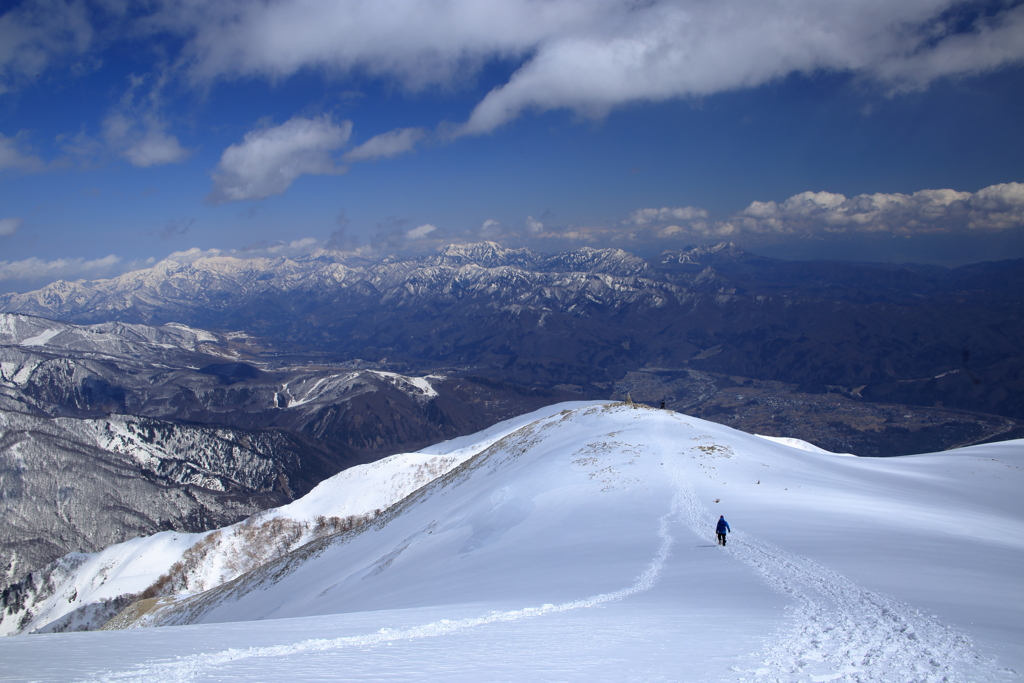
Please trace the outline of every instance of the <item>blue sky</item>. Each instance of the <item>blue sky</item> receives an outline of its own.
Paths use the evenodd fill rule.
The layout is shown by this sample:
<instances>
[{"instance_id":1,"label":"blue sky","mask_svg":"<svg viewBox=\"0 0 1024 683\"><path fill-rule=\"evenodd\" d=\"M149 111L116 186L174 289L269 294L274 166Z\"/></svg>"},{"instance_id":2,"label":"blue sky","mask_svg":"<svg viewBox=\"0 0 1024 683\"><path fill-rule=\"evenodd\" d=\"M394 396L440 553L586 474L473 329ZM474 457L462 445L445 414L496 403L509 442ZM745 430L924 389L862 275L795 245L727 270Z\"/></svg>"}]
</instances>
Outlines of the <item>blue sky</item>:
<instances>
[{"instance_id":1,"label":"blue sky","mask_svg":"<svg viewBox=\"0 0 1024 683\"><path fill-rule=\"evenodd\" d=\"M486 239L548 251L583 246L617 246L646 255L694 244L734 241L754 251L784 258L827 258L952 264L1024 256L1024 2L749 0L511 0L243 1L153 0L147 2L42 0L0 4L0 291L25 290L53 280L106 277L176 254L299 255L327 247L378 255L392 251L429 251L445 243Z\"/></svg>"}]
</instances>

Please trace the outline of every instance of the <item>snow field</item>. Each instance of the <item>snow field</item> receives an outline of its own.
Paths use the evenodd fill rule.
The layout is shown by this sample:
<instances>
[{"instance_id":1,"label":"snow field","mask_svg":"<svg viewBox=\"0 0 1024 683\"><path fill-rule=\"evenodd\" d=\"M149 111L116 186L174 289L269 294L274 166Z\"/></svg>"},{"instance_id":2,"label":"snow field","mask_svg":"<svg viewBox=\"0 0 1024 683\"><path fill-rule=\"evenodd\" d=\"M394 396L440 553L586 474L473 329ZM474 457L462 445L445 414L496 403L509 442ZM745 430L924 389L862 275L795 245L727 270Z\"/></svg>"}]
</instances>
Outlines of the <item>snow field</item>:
<instances>
[{"instance_id":1,"label":"snow field","mask_svg":"<svg viewBox=\"0 0 1024 683\"><path fill-rule=\"evenodd\" d=\"M127 594L138 594L150 587L178 562L189 563L186 592L198 592L214 588L263 562L312 540L318 519L371 517L527 423L558 410L550 409L499 424L469 439L465 437L437 444L422 452L399 454L368 464L350 468L321 483L303 498L283 507L267 510L247 520L218 531L198 533L164 532L114 545L96 553L74 555L77 569L63 576L57 589L41 604L34 606L34 616L21 632L28 633L85 606ZM291 526L306 525L291 531L294 538L268 537L259 527L279 519ZM8 620L0 631L0 635L10 635L18 625L17 620ZM101 624L92 624L86 615L79 622L94 629ZM107 439L116 437L119 425L114 424L114 437L104 433L99 436Z\"/></svg>"},{"instance_id":2,"label":"snow field","mask_svg":"<svg viewBox=\"0 0 1024 683\"><path fill-rule=\"evenodd\" d=\"M94 680L102 683L117 681L128 683L194 681L209 670L225 664L253 658L287 657L292 655L352 648L364 648L423 638L444 636L501 622L517 622L565 612L597 607L650 589L660 578L675 539L668 532L669 518L677 515L681 496L676 496L671 510L658 521L658 535L661 541L654 556L634 582L628 586L612 592L595 595L559 604L545 604L506 611L492 611L480 616L450 619L446 618L406 628L382 628L376 632L330 639L309 639L294 644L242 649L233 648L213 653L205 653L154 665L143 666L139 671L103 673Z\"/></svg>"},{"instance_id":3,"label":"snow field","mask_svg":"<svg viewBox=\"0 0 1024 683\"><path fill-rule=\"evenodd\" d=\"M0 642L0 659L11 664L0 680L181 681L243 680L506 681L1018 681L1011 669L1024 659L1021 560L1024 543L1020 488L1024 482L1020 442L912 458L868 460L793 448L688 417L637 407L572 404L490 433L481 449L464 437L443 447L477 454L395 506L359 533L343 535L269 564L226 585L171 605L150 623L197 623L172 629L5 639ZM41 665L33 657L51 637L58 644L103 643L78 661L60 657ZM736 530L726 549L714 546L713 523L722 512ZM964 586L965 575L985 578Z\"/></svg>"},{"instance_id":4,"label":"snow field","mask_svg":"<svg viewBox=\"0 0 1024 683\"><path fill-rule=\"evenodd\" d=\"M790 606L789 624L761 654L761 666L745 672L757 681L791 680L868 682L912 681L953 683L957 681L1009 680L1008 672L975 652L967 635L892 598L859 587L844 576L742 532L730 534L724 551L748 565L773 589L796 602ZM709 537L707 519L714 519L690 491L683 507L691 530L696 534Z\"/></svg>"}]
</instances>

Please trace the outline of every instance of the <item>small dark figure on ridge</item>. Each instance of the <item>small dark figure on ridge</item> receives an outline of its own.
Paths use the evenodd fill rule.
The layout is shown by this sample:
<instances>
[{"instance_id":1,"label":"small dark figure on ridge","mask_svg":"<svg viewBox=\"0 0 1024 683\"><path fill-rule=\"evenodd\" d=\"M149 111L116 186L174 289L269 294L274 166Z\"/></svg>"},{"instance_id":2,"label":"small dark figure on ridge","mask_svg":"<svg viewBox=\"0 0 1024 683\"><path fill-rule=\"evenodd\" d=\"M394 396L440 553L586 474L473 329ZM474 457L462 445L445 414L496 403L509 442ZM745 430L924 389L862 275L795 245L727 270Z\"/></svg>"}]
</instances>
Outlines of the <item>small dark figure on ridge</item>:
<instances>
[{"instance_id":1,"label":"small dark figure on ridge","mask_svg":"<svg viewBox=\"0 0 1024 683\"><path fill-rule=\"evenodd\" d=\"M718 544L725 546L726 544L726 535L732 531L728 523L724 518L724 516L720 516L716 529Z\"/></svg>"}]
</instances>

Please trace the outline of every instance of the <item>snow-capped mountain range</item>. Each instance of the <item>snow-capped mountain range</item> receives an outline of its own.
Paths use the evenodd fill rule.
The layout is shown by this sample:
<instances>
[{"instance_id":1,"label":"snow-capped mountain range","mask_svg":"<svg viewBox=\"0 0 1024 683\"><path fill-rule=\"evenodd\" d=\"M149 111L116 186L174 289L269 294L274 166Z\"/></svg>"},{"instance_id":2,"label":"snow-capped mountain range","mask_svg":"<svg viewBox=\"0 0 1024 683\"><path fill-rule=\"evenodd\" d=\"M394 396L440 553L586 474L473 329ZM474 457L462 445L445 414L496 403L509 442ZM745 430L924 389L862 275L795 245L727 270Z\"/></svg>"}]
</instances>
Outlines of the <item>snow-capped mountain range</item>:
<instances>
[{"instance_id":1,"label":"snow-capped mountain range","mask_svg":"<svg viewBox=\"0 0 1024 683\"><path fill-rule=\"evenodd\" d=\"M340 676L353 680L780 681L1012 681L1024 665L1024 578L1018 570L1024 551L1024 442L1010 441L933 454L874 460L833 454L799 443L765 439L673 412L620 403L573 403L554 406L480 434L340 474L292 505L221 532L228 540L207 542L209 555L193 559L179 590L131 604L107 625L128 631L17 636L0 640L5 680L180 681L235 679L300 682ZM66 626L110 615L70 607L160 581L157 573L208 538L164 534L108 550L108 574L99 570L102 554L80 561L35 608L33 627L60 613ZM224 573L225 560L243 556L249 534L273 521L310 542L278 545L286 551L241 574ZM316 519L355 514L373 518L345 531L311 534ZM726 547L715 546L714 527L720 514L733 526ZM190 628L143 628L188 623Z\"/></svg>"},{"instance_id":2,"label":"snow-capped mountain range","mask_svg":"<svg viewBox=\"0 0 1024 683\"><path fill-rule=\"evenodd\" d=\"M448 246L434 255L373 260L340 252L320 252L304 258L248 259L191 252L110 280L58 282L34 292L0 295L0 310L80 323L116 321L157 325L173 321L211 330L240 330L272 340L280 348L318 349L338 358L388 359L424 371L439 364L472 367L489 377L548 386L571 383L593 389L641 367L692 367L698 370L798 384L816 392L842 386L866 399L922 405L943 405L1024 418L1024 406L1010 397L1021 391L1019 346L1024 269L1016 260L950 269L909 265L789 262L757 257L729 244L680 250L647 260L619 249L582 249L551 255L487 243Z\"/></svg>"}]
</instances>

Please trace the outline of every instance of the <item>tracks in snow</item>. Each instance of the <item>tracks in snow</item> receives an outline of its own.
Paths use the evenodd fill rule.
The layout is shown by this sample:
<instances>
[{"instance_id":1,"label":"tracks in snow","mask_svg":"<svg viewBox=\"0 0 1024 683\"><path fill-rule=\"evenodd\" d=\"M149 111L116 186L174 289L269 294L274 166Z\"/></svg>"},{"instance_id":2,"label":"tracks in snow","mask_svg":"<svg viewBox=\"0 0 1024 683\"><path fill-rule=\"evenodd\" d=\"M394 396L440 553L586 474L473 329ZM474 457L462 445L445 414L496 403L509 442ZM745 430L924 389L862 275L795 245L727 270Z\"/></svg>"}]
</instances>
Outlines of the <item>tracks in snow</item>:
<instances>
[{"instance_id":1,"label":"tracks in snow","mask_svg":"<svg viewBox=\"0 0 1024 683\"><path fill-rule=\"evenodd\" d=\"M975 653L967 636L897 600L860 587L839 574L819 564L738 532L724 551L751 567L768 585L793 601L788 624L760 655L760 666L748 671L734 670L738 680L762 683L992 683L1020 679L1011 671L1002 669ZM653 558L632 584L620 590L563 603L496 612L464 619L443 619L412 627L329 639L311 639L285 645L225 650L139 664L130 670L105 672L89 680L99 683L185 682L237 660L370 647L406 640L441 636L494 623L517 621L607 604L647 590L658 582L675 541L668 530L671 522L682 522L700 537L711 540L710 514L697 498L679 470L672 473L676 490L670 510L659 521L660 544Z\"/></svg>"},{"instance_id":2,"label":"tracks in snow","mask_svg":"<svg viewBox=\"0 0 1024 683\"><path fill-rule=\"evenodd\" d=\"M494 623L519 621L551 614L593 607L616 601L652 588L661 576L675 540L669 532L669 523L678 519L685 498L682 490L674 495L670 510L659 519L658 532L660 543L655 555L633 583L622 589L559 604L550 604L507 611L493 611L481 616L459 619L444 619L403 629L382 628L378 632L328 639L310 639L291 644L241 649L236 648L141 664L128 670L104 672L86 680L90 683L183 683L191 681L212 669L242 659L283 656L355 648L366 648L400 641L441 636Z\"/></svg>"},{"instance_id":3,"label":"tracks in snow","mask_svg":"<svg viewBox=\"0 0 1024 683\"><path fill-rule=\"evenodd\" d=\"M973 651L969 637L893 598L860 587L843 576L819 564L738 532L730 535L730 544L723 550L753 568L770 587L794 601L788 626L760 655L762 666L745 674L740 680L786 683L806 682L867 683L976 683L1017 679L1013 671L999 668ZM711 515L685 482L680 482L683 493L682 511L686 523L698 536L712 540Z\"/></svg>"}]
</instances>

